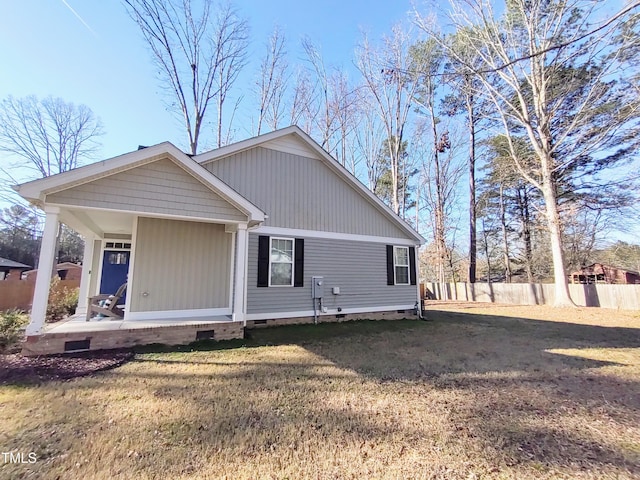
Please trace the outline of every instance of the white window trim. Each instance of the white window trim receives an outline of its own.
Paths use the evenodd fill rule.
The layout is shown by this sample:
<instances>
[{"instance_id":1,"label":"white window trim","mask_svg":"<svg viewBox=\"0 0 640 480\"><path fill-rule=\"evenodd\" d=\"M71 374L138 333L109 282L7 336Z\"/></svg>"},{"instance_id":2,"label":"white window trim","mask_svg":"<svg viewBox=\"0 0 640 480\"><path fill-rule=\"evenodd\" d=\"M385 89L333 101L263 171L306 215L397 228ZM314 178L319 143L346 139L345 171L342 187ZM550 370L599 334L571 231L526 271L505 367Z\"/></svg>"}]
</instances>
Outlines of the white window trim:
<instances>
[{"instance_id":1,"label":"white window trim","mask_svg":"<svg viewBox=\"0 0 640 480\"><path fill-rule=\"evenodd\" d=\"M295 265L295 238L270 236L269 245L269 278L268 276L269 284L268 282L269 287L293 287L294 285L295 271L294 273ZM288 285L271 285L272 277L271 273L272 261L271 257L273 240L286 240L292 242L292 250L291 273L291 283ZM278 263L288 263L286 262L275 262Z\"/></svg>"},{"instance_id":2,"label":"white window trim","mask_svg":"<svg viewBox=\"0 0 640 480\"><path fill-rule=\"evenodd\" d=\"M394 274L394 285L410 285L411 279L410 270L410 266L409 247L403 246L394 246L393 254ZM407 254L406 256L407 260L407 265L396 265L396 251L401 249L406 250ZM407 267L407 283L402 282L398 282L396 276L396 267Z\"/></svg>"}]
</instances>

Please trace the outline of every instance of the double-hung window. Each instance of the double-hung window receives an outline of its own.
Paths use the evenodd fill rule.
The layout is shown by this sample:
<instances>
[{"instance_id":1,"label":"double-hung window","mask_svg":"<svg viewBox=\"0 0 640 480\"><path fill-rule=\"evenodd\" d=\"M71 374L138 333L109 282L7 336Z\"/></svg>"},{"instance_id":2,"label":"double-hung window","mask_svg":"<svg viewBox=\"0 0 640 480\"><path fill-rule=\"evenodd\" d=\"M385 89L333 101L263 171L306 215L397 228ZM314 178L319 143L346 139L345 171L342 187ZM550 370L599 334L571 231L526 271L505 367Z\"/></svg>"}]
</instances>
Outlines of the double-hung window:
<instances>
[{"instance_id":1,"label":"double-hung window","mask_svg":"<svg viewBox=\"0 0 640 480\"><path fill-rule=\"evenodd\" d=\"M258 243L257 287L304 287L304 239L300 238L272 237L264 235L259 235Z\"/></svg>"},{"instance_id":2,"label":"double-hung window","mask_svg":"<svg viewBox=\"0 0 640 480\"><path fill-rule=\"evenodd\" d=\"M269 277L269 286L293 286L294 254L294 239L290 238L271 237L270 248Z\"/></svg>"},{"instance_id":3,"label":"double-hung window","mask_svg":"<svg viewBox=\"0 0 640 480\"><path fill-rule=\"evenodd\" d=\"M410 280L409 265L409 248L401 246L394 246L394 267L395 285L409 285Z\"/></svg>"},{"instance_id":4,"label":"double-hung window","mask_svg":"<svg viewBox=\"0 0 640 480\"><path fill-rule=\"evenodd\" d=\"M404 246L386 245L387 285L417 285L416 264L416 251L414 246Z\"/></svg>"}]
</instances>

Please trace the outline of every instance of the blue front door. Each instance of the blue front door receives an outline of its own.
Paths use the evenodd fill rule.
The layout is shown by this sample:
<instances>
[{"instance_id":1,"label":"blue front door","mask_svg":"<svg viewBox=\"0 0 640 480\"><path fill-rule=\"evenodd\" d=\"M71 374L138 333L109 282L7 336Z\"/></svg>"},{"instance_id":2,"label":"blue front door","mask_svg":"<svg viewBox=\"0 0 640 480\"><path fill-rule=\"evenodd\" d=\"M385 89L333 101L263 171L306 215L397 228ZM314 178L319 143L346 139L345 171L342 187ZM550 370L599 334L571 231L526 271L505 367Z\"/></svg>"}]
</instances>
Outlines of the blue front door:
<instances>
[{"instance_id":1,"label":"blue front door","mask_svg":"<svg viewBox=\"0 0 640 480\"><path fill-rule=\"evenodd\" d=\"M114 250L105 250L103 254L103 261L101 282L100 289L100 293L109 294L114 294L121 285L125 283L127 279L130 255L130 251ZM127 293L118 303L123 304Z\"/></svg>"}]
</instances>

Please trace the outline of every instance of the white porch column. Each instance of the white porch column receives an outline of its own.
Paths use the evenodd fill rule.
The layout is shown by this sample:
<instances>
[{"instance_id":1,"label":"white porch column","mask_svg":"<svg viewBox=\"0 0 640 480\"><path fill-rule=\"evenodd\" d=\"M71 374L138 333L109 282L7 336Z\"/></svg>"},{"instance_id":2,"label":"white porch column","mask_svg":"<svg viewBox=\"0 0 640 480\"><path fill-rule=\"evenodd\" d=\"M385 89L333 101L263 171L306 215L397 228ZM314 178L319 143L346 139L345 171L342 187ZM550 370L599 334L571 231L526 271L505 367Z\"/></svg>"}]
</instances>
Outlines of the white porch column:
<instances>
[{"instance_id":1,"label":"white porch column","mask_svg":"<svg viewBox=\"0 0 640 480\"><path fill-rule=\"evenodd\" d=\"M84 244L82 268L81 279L79 289L79 293L78 304L76 310L76 314L86 315L88 305L88 301L91 270L93 261L94 247L95 242L93 235L84 237Z\"/></svg>"},{"instance_id":2,"label":"white porch column","mask_svg":"<svg viewBox=\"0 0 640 480\"><path fill-rule=\"evenodd\" d=\"M236 241L236 256L234 282L234 291L232 317L232 321L244 321L245 317L245 292L247 256L247 224L239 224L237 228Z\"/></svg>"},{"instance_id":3,"label":"white porch column","mask_svg":"<svg viewBox=\"0 0 640 480\"><path fill-rule=\"evenodd\" d=\"M55 257L56 240L58 229L59 208L48 206L44 208L46 215L45 224L40 251L38 267L38 272L36 280L31 313L31 320L26 329L26 336L40 335L45 319L48 302L51 279L51 274Z\"/></svg>"}]
</instances>

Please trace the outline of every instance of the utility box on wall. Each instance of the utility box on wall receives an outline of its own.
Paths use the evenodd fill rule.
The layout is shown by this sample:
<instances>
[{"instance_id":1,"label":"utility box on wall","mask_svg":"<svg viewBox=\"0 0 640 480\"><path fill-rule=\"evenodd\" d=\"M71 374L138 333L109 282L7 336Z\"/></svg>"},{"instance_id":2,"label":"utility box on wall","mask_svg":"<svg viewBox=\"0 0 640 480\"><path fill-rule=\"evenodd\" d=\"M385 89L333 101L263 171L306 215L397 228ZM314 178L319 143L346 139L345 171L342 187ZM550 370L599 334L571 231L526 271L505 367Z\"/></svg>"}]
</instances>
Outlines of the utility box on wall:
<instances>
[{"instance_id":1,"label":"utility box on wall","mask_svg":"<svg viewBox=\"0 0 640 480\"><path fill-rule=\"evenodd\" d=\"M324 297L324 277L314 276L312 279L312 298L319 299Z\"/></svg>"}]
</instances>

